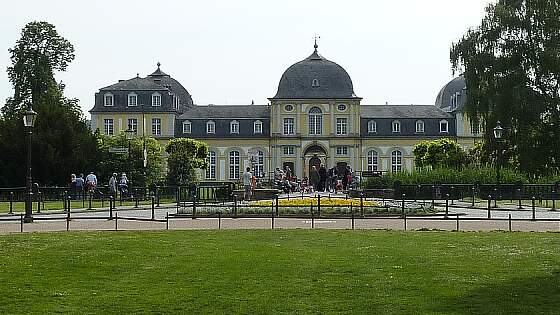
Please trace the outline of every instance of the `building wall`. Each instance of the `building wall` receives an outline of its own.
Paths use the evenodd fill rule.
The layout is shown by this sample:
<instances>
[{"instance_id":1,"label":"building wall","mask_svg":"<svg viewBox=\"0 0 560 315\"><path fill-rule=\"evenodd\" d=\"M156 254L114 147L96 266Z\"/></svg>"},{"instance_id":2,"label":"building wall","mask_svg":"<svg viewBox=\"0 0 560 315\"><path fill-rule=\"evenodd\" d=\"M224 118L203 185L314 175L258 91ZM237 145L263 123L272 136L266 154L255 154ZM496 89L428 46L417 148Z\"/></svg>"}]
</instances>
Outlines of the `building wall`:
<instances>
[{"instance_id":1,"label":"building wall","mask_svg":"<svg viewBox=\"0 0 560 315\"><path fill-rule=\"evenodd\" d=\"M163 139L173 138L175 129L175 114L169 113L144 113L146 114L138 113L116 112L107 112L103 113L91 113L91 122L92 130L99 129L102 134L104 134L104 119L113 119L113 126L114 130L112 134L116 135L128 129L128 119L134 118L137 119L137 135L143 135ZM157 118L161 119L161 136L156 136L152 135L152 118ZM142 121L144 121L144 125L143 127Z\"/></svg>"}]
</instances>

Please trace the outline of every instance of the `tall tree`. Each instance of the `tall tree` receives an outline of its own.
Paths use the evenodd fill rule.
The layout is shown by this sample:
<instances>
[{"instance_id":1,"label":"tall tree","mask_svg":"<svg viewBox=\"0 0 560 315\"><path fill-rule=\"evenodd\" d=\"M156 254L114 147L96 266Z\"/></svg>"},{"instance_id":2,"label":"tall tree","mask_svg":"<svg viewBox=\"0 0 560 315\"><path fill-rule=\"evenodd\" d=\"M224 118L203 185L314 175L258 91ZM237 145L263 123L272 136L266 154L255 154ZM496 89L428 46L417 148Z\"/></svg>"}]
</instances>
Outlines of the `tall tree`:
<instances>
[{"instance_id":1,"label":"tall tree","mask_svg":"<svg viewBox=\"0 0 560 315\"><path fill-rule=\"evenodd\" d=\"M64 98L64 84L55 82L54 71L64 71L74 58L74 49L70 42L59 35L54 26L46 22L31 22L24 27L21 37L10 50L12 65L6 69L14 89L14 96L8 99L1 111L0 127L0 186L23 185L25 178L25 162L20 158L26 154L25 132L21 117L29 102L38 114L33 134L33 179L43 185L66 184L70 174L91 169L97 155L97 148L95 138L89 129L76 99Z\"/></svg>"},{"instance_id":2,"label":"tall tree","mask_svg":"<svg viewBox=\"0 0 560 315\"><path fill-rule=\"evenodd\" d=\"M178 139L173 139L168 142L165 149L168 154L168 181L170 184L183 185L189 185L198 182L197 174L197 170L206 168L207 164L206 160L208 153L208 145L204 142L183 138L176 138Z\"/></svg>"},{"instance_id":3,"label":"tall tree","mask_svg":"<svg viewBox=\"0 0 560 315\"><path fill-rule=\"evenodd\" d=\"M560 0L501 0L496 3L487 5L485 16L480 26L467 32L460 41L452 45L450 55L454 71L464 71L468 94L466 108L469 116L476 124L480 119L485 128L485 155L491 157L494 152L505 150L502 163L508 163L534 176L560 170L560 63ZM506 127L505 142L498 147L492 136L492 131L498 120Z\"/></svg>"}]
</instances>

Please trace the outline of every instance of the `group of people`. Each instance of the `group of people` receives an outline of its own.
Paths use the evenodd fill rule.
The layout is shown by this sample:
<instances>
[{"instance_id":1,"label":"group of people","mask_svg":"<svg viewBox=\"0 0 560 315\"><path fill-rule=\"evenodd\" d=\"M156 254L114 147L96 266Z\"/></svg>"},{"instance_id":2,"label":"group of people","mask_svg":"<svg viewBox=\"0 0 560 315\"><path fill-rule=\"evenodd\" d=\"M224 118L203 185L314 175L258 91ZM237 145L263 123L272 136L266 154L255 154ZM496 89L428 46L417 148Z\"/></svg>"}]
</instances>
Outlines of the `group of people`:
<instances>
[{"instance_id":1,"label":"group of people","mask_svg":"<svg viewBox=\"0 0 560 315\"><path fill-rule=\"evenodd\" d=\"M294 176L292 171L289 166L285 166L284 171L277 167L274 173L274 181L276 186L286 193L298 191L298 187L297 178Z\"/></svg>"},{"instance_id":2,"label":"group of people","mask_svg":"<svg viewBox=\"0 0 560 315\"><path fill-rule=\"evenodd\" d=\"M70 182L69 187L75 199L80 199L84 193L93 193L97 189L98 183L97 177L94 172L90 172L84 179L84 174L75 175L77 174L71 174ZM109 192L111 196L116 196L117 192L117 187L118 185L118 190L121 194L121 196L126 196L128 193L128 189L129 181L125 173L122 173L120 180L117 180L117 173L113 173L109 181Z\"/></svg>"},{"instance_id":3,"label":"group of people","mask_svg":"<svg viewBox=\"0 0 560 315\"><path fill-rule=\"evenodd\" d=\"M353 173L351 167L347 166L341 173L338 168L339 167L334 166L327 170L324 164L321 164L318 170L316 166L312 166L309 176L309 183L314 191L324 192L326 191L333 192L345 190L349 189L349 185L353 180Z\"/></svg>"}]
</instances>

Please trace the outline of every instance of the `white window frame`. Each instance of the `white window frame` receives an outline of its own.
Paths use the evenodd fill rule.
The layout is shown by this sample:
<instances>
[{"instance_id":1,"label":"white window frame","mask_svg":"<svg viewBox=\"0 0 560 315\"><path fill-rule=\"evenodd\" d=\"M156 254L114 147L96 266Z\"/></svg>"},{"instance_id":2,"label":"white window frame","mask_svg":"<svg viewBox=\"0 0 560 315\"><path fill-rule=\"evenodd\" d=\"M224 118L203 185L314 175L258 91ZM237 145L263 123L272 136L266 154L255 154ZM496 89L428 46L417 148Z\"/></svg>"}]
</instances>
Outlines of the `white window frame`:
<instances>
[{"instance_id":1,"label":"white window frame","mask_svg":"<svg viewBox=\"0 0 560 315\"><path fill-rule=\"evenodd\" d=\"M294 155L295 153L294 146L284 146L283 149L283 154L286 155Z\"/></svg>"},{"instance_id":2,"label":"white window frame","mask_svg":"<svg viewBox=\"0 0 560 315\"><path fill-rule=\"evenodd\" d=\"M396 149L391 152L391 171L394 173L401 172L403 169L403 154L401 150Z\"/></svg>"},{"instance_id":3,"label":"white window frame","mask_svg":"<svg viewBox=\"0 0 560 315\"><path fill-rule=\"evenodd\" d=\"M449 131L449 122L446 120L442 120L439 122L440 132L441 133L448 133ZM445 126L445 128L441 128L444 126Z\"/></svg>"},{"instance_id":4,"label":"white window frame","mask_svg":"<svg viewBox=\"0 0 560 315\"><path fill-rule=\"evenodd\" d=\"M127 106L132 107L136 107L138 103L138 95L135 93L129 93L127 97ZM132 102L130 101L135 100Z\"/></svg>"},{"instance_id":5,"label":"white window frame","mask_svg":"<svg viewBox=\"0 0 560 315\"><path fill-rule=\"evenodd\" d=\"M230 122L230 134L239 134L239 132L240 126L238 121L236 120Z\"/></svg>"},{"instance_id":6,"label":"white window frame","mask_svg":"<svg viewBox=\"0 0 560 315\"><path fill-rule=\"evenodd\" d=\"M236 150L233 150L229 152L229 179L234 180L238 180L240 177L240 152Z\"/></svg>"},{"instance_id":7,"label":"white window frame","mask_svg":"<svg viewBox=\"0 0 560 315\"><path fill-rule=\"evenodd\" d=\"M347 135L348 133L348 119L345 117L339 117L337 118L336 119L336 135Z\"/></svg>"},{"instance_id":8,"label":"white window frame","mask_svg":"<svg viewBox=\"0 0 560 315\"><path fill-rule=\"evenodd\" d=\"M162 96L161 94L156 92L152 94L152 106L155 107L161 107L162 100Z\"/></svg>"},{"instance_id":9,"label":"white window frame","mask_svg":"<svg viewBox=\"0 0 560 315\"><path fill-rule=\"evenodd\" d=\"M105 93L103 98L103 102L104 106L109 107L113 107L114 105L114 95L111 93ZM110 99L110 104L106 101L109 99Z\"/></svg>"},{"instance_id":10,"label":"white window frame","mask_svg":"<svg viewBox=\"0 0 560 315\"><path fill-rule=\"evenodd\" d=\"M336 155L341 156L347 156L348 154L348 147L346 146L337 146L336 149Z\"/></svg>"},{"instance_id":11,"label":"white window frame","mask_svg":"<svg viewBox=\"0 0 560 315\"><path fill-rule=\"evenodd\" d=\"M262 134L263 132L263 125L262 121L258 120L254 122L254 134Z\"/></svg>"},{"instance_id":12,"label":"white window frame","mask_svg":"<svg viewBox=\"0 0 560 315\"><path fill-rule=\"evenodd\" d=\"M369 120L368 123L368 133L377 133L377 124L375 120Z\"/></svg>"},{"instance_id":13,"label":"white window frame","mask_svg":"<svg viewBox=\"0 0 560 315\"><path fill-rule=\"evenodd\" d=\"M105 135L114 135L114 119L112 118L105 118L104 121L104 129Z\"/></svg>"},{"instance_id":14,"label":"white window frame","mask_svg":"<svg viewBox=\"0 0 560 315\"><path fill-rule=\"evenodd\" d=\"M184 134L190 134L192 131L192 123L190 121L186 120L182 123L182 130Z\"/></svg>"},{"instance_id":15,"label":"white window frame","mask_svg":"<svg viewBox=\"0 0 560 315\"><path fill-rule=\"evenodd\" d=\"M312 81L312 87L314 87L315 88L320 87L320 83L318 79L314 78Z\"/></svg>"},{"instance_id":16,"label":"white window frame","mask_svg":"<svg viewBox=\"0 0 560 315\"><path fill-rule=\"evenodd\" d=\"M425 131L425 125L424 121L421 120L417 120L415 123L415 132L418 133L424 133Z\"/></svg>"},{"instance_id":17,"label":"white window frame","mask_svg":"<svg viewBox=\"0 0 560 315\"><path fill-rule=\"evenodd\" d=\"M367 170L370 171L377 171L379 166L379 155L377 151L372 149L373 150L369 150L367 154Z\"/></svg>"},{"instance_id":18,"label":"white window frame","mask_svg":"<svg viewBox=\"0 0 560 315\"><path fill-rule=\"evenodd\" d=\"M253 165L253 175L259 178L264 174L264 167L265 163L264 162L264 152L261 150L260 149L257 153L256 160L254 164Z\"/></svg>"},{"instance_id":19,"label":"white window frame","mask_svg":"<svg viewBox=\"0 0 560 315\"><path fill-rule=\"evenodd\" d=\"M283 119L283 134L286 135L294 135L295 133L295 119L292 117L287 117Z\"/></svg>"},{"instance_id":20,"label":"white window frame","mask_svg":"<svg viewBox=\"0 0 560 315\"><path fill-rule=\"evenodd\" d=\"M398 120L393 120L391 126L393 134L394 133L400 133L401 131L401 122Z\"/></svg>"},{"instance_id":21,"label":"white window frame","mask_svg":"<svg viewBox=\"0 0 560 315\"><path fill-rule=\"evenodd\" d=\"M206 124L206 133L209 134L215 134L215 122L213 121L207 121Z\"/></svg>"},{"instance_id":22,"label":"white window frame","mask_svg":"<svg viewBox=\"0 0 560 315\"><path fill-rule=\"evenodd\" d=\"M162 134L162 119L160 118L155 117L154 119L153 117L151 121L152 125L152 135L157 136L163 135Z\"/></svg>"},{"instance_id":23,"label":"white window frame","mask_svg":"<svg viewBox=\"0 0 560 315\"><path fill-rule=\"evenodd\" d=\"M206 179L216 179L217 156L215 151L209 150L207 158L208 166L206 170Z\"/></svg>"},{"instance_id":24,"label":"white window frame","mask_svg":"<svg viewBox=\"0 0 560 315\"><path fill-rule=\"evenodd\" d=\"M127 128L128 130L129 125L135 135L138 133L138 119L134 118L128 118L127 121Z\"/></svg>"},{"instance_id":25,"label":"white window frame","mask_svg":"<svg viewBox=\"0 0 560 315\"><path fill-rule=\"evenodd\" d=\"M322 111L320 108L315 106L310 109L308 113L308 119L309 135L322 135Z\"/></svg>"}]
</instances>

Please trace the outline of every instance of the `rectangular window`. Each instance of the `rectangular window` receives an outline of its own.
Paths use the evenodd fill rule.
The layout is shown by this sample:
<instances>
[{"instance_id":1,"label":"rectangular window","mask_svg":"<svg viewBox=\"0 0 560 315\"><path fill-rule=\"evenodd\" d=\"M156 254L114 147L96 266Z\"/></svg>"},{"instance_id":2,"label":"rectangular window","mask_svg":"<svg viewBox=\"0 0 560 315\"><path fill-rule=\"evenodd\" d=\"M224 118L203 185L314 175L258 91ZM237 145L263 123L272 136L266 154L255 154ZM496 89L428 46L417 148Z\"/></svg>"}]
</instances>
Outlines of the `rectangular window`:
<instances>
[{"instance_id":1,"label":"rectangular window","mask_svg":"<svg viewBox=\"0 0 560 315\"><path fill-rule=\"evenodd\" d=\"M471 123L471 134L476 135L478 135L480 132L480 124L477 124Z\"/></svg>"},{"instance_id":2,"label":"rectangular window","mask_svg":"<svg viewBox=\"0 0 560 315\"><path fill-rule=\"evenodd\" d=\"M128 106L137 106L137 95L129 95L128 98Z\"/></svg>"},{"instance_id":3,"label":"rectangular window","mask_svg":"<svg viewBox=\"0 0 560 315\"><path fill-rule=\"evenodd\" d=\"M447 133L448 131L448 122L446 121L441 121L440 124L440 132L443 133Z\"/></svg>"},{"instance_id":4,"label":"rectangular window","mask_svg":"<svg viewBox=\"0 0 560 315\"><path fill-rule=\"evenodd\" d=\"M257 134L261 134L262 132L262 122L258 121L254 123L254 133Z\"/></svg>"},{"instance_id":5,"label":"rectangular window","mask_svg":"<svg viewBox=\"0 0 560 315\"><path fill-rule=\"evenodd\" d=\"M234 134L238 134L239 132L239 123L236 121L230 123L230 133Z\"/></svg>"},{"instance_id":6,"label":"rectangular window","mask_svg":"<svg viewBox=\"0 0 560 315\"><path fill-rule=\"evenodd\" d=\"M392 132L395 133L400 133L401 129L400 121L394 121L392 124Z\"/></svg>"},{"instance_id":7,"label":"rectangular window","mask_svg":"<svg viewBox=\"0 0 560 315\"><path fill-rule=\"evenodd\" d=\"M336 134L339 135L347 135L347 118L337 118L336 121Z\"/></svg>"},{"instance_id":8,"label":"rectangular window","mask_svg":"<svg viewBox=\"0 0 560 315\"><path fill-rule=\"evenodd\" d=\"M114 123L113 119L109 119L111 118L107 119L104 119L104 130L106 135L113 135L114 133Z\"/></svg>"},{"instance_id":9,"label":"rectangular window","mask_svg":"<svg viewBox=\"0 0 560 315\"><path fill-rule=\"evenodd\" d=\"M134 132L132 133L137 134L138 130L138 122L136 118L129 118L127 122L127 129L129 128Z\"/></svg>"},{"instance_id":10,"label":"rectangular window","mask_svg":"<svg viewBox=\"0 0 560 315\"><path fill-rule=\"evenodd\" d=\"M294 147L292 146L285 146L283 147L284 155L294 155Z\"/></svg>"},{"instance_id":11,"label":"rectangular window","mask_svg":"<svg viewBox=\"0 0 560 315\"><path fill-rule=\"evenodd\" d=\"M190 135L192 128L192 126L190 122L183 122L183 133L189 133Z\"/></svg>"},{"instance_id":12,"label":"rectangular window","mask_svg":"<svg viewBox=\"0 0 560 315\"><path fill-rule=\"evenodd\" d=\"M424 122L422 121L417 121L416 124L416 133L424 133Z\"/></svg>"},{"instance_id":13,"label":"rectangular window","mask_svg":"<svg viewBox=\"0 0 560 315\"><path fill-rule=\"evenodd\" d=\"M215 132L215 123L211 121L212 122L207 122L206 126L207 128L207 133L210 134L214 134Z\"/></svg>"},{"instance_id":14,"label":"rectangular window","mask_svg":"<svg viewBox=\"0 0 560 315\"><path fill-rule=\"evenodd\" d=\"M161 119L159 118L153 118L152 121L152 135L161 135Z\"/></svg>"},{"instance_id":15,"label":"rectangular window","mask_svg":"<svg viewBox=\"0 0 560 315\"><path fill-rule=\"evenodd\" d=\"M340 147L336 147L336 154L339 155L347 155L348 153L348 147L342 146L338 146Z\"/></svg>"},{"instance_id":16,"label":"rectangular window","mask_svg":"<svg viewBox=\"0 0 560 315\"><path fill-rule=\"evenodd\" d=\"M208 168L206 170L206 179L215 179L216 177L216 153L213 151L209 151L208 154L207 160L208 164Z\"/></svg>"},{"instance_id":17,"label":"rectangular window","mask_svg":"<svg viewBox=\"0 0 560 315\"><path fill-rule=\"evenodd\" d=\"M104 100L104 105L107 106L113 106L113 96L111 95L105 95Z\"/></svg>"},{"instance_id":18,"label":"rectangular window","mask_svg":"<svg viewBox=\"0 0 560 315\"><path fill-rule=\"evenodd\" d=\"M283 134L286 135L293 135L294 133L294 118L284 118L283 130Z\"/></svg>"},{"instance_id":19,"label":"rectangular window","mask_svg":"<svg viewBox=\"0 0 560 315\"><path fill-rule=\"evenodd\" d=\"M161 95L157 94L153 94L152 97L152 106L157 106L155 107L161 106Z\"/></svg>"}]
</instances>

